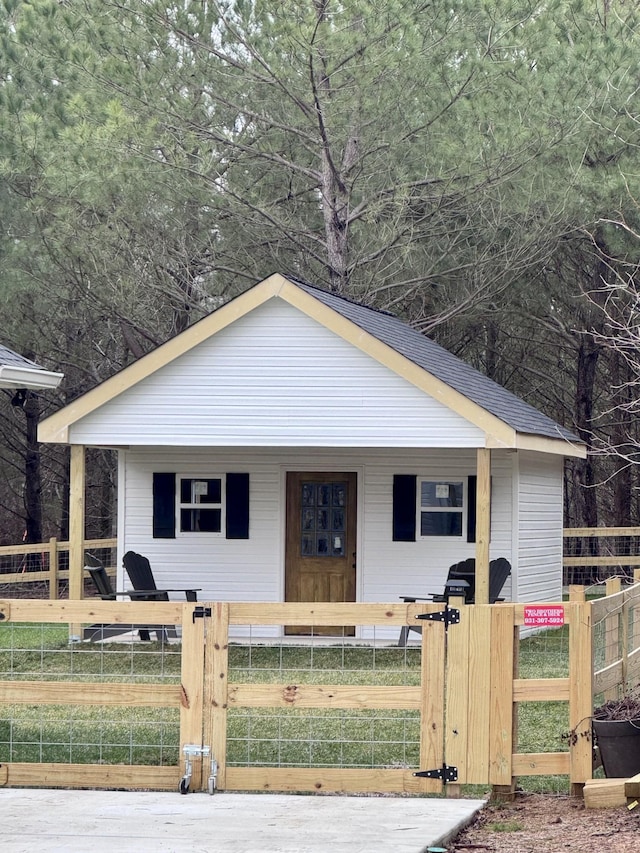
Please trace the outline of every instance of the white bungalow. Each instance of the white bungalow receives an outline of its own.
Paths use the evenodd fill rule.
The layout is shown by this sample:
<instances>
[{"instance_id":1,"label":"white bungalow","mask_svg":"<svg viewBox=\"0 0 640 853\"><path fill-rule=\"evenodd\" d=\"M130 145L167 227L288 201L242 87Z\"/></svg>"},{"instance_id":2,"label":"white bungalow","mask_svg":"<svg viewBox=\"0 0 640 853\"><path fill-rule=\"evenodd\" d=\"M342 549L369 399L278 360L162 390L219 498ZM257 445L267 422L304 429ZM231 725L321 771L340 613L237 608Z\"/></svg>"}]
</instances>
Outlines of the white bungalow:
<instances>
[{"instance_id":1,"label":"white bungalow","mask_svg":"<svg viewBox=\"0 0 640 853\"><path fill-rule=\"evenodd\" d=\"M39 440L72 445L72 595L80 596L84 493L84 447L117 447L119 458L118 557L131 549L149 556L159 587L201 587L200 600L268 601L398 601L398 596L442 591L449 564L474 556L477 564L477 601L486 600L489 558L506 557L513 567L505 597L520 601L554 601L562 596L563 458L586 456L586 448L574 435L390 314L379 312L296 280L275 273L42 422Z\"/></svg>"}]
</instances>

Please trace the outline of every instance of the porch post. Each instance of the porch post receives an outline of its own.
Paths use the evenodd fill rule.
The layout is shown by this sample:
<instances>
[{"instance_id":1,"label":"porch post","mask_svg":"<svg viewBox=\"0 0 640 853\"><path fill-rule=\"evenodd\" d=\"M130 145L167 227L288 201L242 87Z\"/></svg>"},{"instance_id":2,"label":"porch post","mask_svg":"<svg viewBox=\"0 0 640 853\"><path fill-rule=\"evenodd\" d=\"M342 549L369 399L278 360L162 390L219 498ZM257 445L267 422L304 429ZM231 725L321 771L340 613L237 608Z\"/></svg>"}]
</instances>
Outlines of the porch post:
<instances>
[{"instance_id":1,"label":"porch post","mask_svg":"<svg viewBox=\"0 0 640 853\"><path fill-rule=\"evenodd\" d=\"M475 602L479 604L487 604L489 600L489 552L490 530L490 504L491 498L490 481L491 451L486 448L477 448L477 480L476 503L476 569Z\"/></svg>"},{"instance_id":2,"label":"porch post","mask_svg":"<svg viewBox=\"0 0 640 853\"><path fill-rule=\"evenodd\" d=\"M85 447L81 445L71 445L70 466L69 526L69 600L78 600L83 598L84 544L85 522Z\"/></svg>"}]
</instances>

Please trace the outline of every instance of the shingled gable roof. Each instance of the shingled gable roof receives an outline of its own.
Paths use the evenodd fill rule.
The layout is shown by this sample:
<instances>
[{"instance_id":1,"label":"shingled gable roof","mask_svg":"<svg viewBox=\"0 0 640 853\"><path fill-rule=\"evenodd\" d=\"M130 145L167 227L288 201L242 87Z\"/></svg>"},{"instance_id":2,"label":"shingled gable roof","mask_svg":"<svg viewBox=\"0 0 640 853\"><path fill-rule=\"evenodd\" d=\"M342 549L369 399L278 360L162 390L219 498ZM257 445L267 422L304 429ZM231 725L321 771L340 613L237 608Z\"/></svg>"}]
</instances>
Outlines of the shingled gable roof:
<instances>
[{"instance_id":1,"label":"shingled gable roof","mask_svg":"<svg viewBox=\"0 0 640 853\"><path fill-rule=\"evenodd\" d=\"M56 388L62 378L62 374L49 371L0 343L0 387L9 388Z\"/></svg>"},{"instance_id":2,"label":"shingled gable roof","mask_svg":"<svg viewBox=\"0 0 640 853\"><path fill-rule=\"evenodd\" d=\"M38 430L38 441L64 443L70 442L70 428L79 420L247 314L272 298L281 298L333 331L469 420L485 432L488 446L536 449L551 453L582 457L586 455L585 445L572 434L391 314L372 309L294 278L273 274L106 380L40 423Z\"/></svg>"},{"instance_id":3,"label":"shingled gable roof","mask_svg":"<svg viewBox=\"0 0 640 853\"><path fill-rule=\"evenodd\" d=\"M541 436L580 444L580 438L522 400L392 314L372 309L296 279L290 279L305 291L414 363L493 414L518 432Z\"/></svg>"}]
</instances>

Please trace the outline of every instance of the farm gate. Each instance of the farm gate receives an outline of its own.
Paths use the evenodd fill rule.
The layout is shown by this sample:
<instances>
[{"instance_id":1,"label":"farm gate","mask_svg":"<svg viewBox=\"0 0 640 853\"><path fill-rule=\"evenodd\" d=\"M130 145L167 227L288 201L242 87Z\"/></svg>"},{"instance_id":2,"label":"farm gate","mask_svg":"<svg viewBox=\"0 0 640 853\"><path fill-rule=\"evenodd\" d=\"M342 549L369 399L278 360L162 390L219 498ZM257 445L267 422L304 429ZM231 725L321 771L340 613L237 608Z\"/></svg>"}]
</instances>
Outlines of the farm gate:
<instances>
[{"instance_id":1,"label":"farm gate","mask_svg":"<svg viewBox=\"0 0 640 853\"><path fill-rule=\"evenodd\" d=\"M5 708L64 706L135 709L143 716L161 708L172 709L178 720L172 761L138 764L135 751L127 763L104 758L76 760L70 747L70 761L49 761L43 748L22 762L11 752L0 764L0 785L207 790L424 793L457 793L457 785L511 786L519 775L567 774L575 787L591 778L592 640L589 603L574 601L559 605L536 605L561 614L569 632L570 674L562 678L520 678L518 671L518 634L531 615L524 604L470 605L452 599L449 604L321 604L52 601L11 599L0 602L0 637L11 628L30 624L69 625L69 634L79 637L86 623L177 626L182 640L173 647L180 660L172 678L106 673L101 643L70 643L60 654L91 656L92 666L75 663L53 677L48 662L32 677L15 662L34 657L6 652L0 676L0 727ZM517 703L543 701L568 702L572 740L565 752L517 753ZM315 637L314 628L361 625L364 639ZM421 638L402 648L396 645L402 626L421 626ZM281 626L306 626L310 636L283 640ZM411 731L412 750L399 747L398 721L403 732ZM342 761L335 762L329 745L337 730ZM289 732L289 750L278 745L273 730ZM113 661L121 659L117 644L104 645ZM354 743L360 743L360 754L350 751ZM100 713L93 724L100 728Z\"/></svg>"}]
</instances>

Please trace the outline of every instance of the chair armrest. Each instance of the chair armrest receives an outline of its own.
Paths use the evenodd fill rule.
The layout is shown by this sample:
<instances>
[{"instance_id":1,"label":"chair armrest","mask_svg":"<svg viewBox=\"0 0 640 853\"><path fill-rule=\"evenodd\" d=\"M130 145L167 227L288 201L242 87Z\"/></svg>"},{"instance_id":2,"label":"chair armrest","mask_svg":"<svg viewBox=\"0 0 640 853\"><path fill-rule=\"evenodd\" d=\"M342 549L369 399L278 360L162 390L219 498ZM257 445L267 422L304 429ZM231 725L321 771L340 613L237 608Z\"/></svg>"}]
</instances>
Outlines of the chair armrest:
<instances>
[{"instance_id":1,"label":"chair armrest","mask_svg":"<svg viewBox=\"0 0 640 853\"><path fill-rule=\"evenodd\" d=\"M132 598L139 598L148 599L173 592L179 592L185 594L187 601L197 601L197 592L201 591L201 588L192 588L188 589L184 588L164 588L166 589L142 590L127 590L117 593L119 595L126 595Z\"/></svg>"},{"instance_id":2,"label":"chair armrest","mask_svg":"<svg viewBox=\"0 0 640 853\"><path fill-rule=\"evenodd\" d=\"M197 594L202 588L180 588L172 589L168 588L161 591L169 593L170 592L179 592L184 593L187 601L197 601Z\"/></svg>"},{"instance_id":3,"label":"chair armrest","mask_svg":"<svg viewBox=\"0 0 640 853\"><path fill-rule=\"evenodd\" d=\"M420 601L429 601L438 600L438 596L435 594L431 594L427 596L398 596L402 601L406 603L414 603Z\"/></svg>"}]
</instances>

